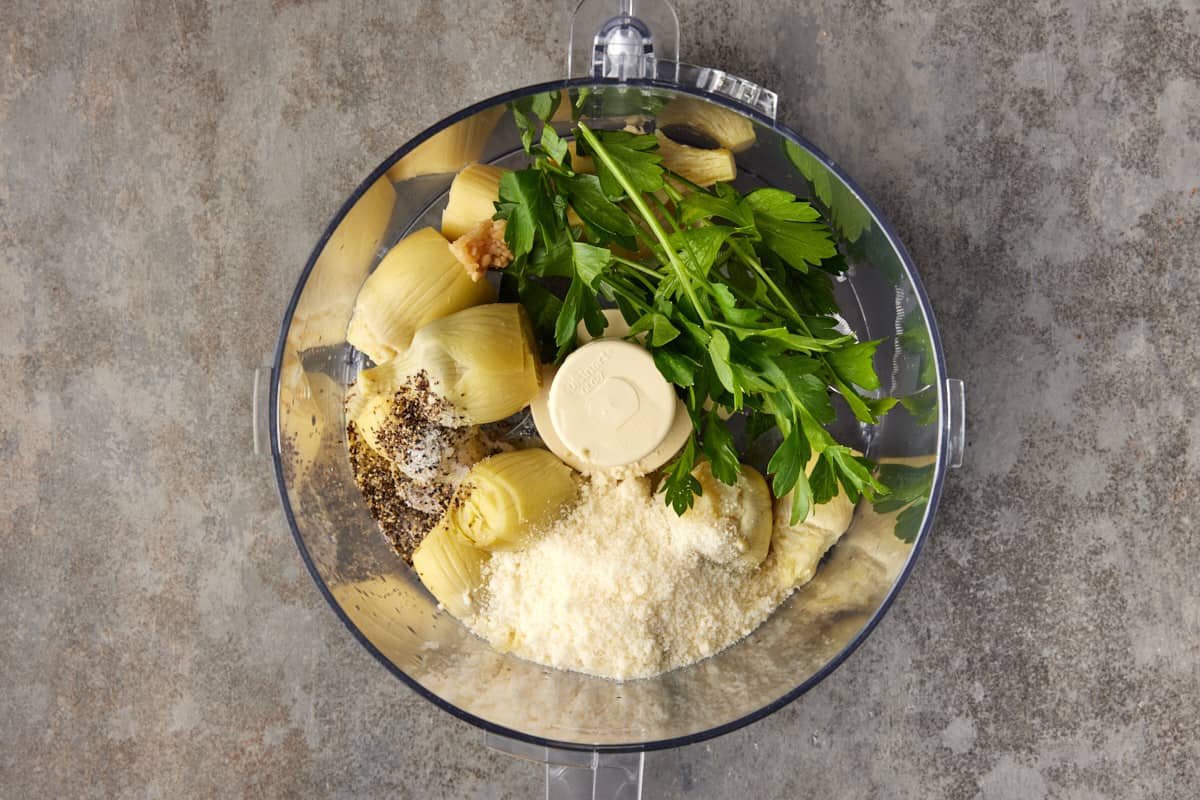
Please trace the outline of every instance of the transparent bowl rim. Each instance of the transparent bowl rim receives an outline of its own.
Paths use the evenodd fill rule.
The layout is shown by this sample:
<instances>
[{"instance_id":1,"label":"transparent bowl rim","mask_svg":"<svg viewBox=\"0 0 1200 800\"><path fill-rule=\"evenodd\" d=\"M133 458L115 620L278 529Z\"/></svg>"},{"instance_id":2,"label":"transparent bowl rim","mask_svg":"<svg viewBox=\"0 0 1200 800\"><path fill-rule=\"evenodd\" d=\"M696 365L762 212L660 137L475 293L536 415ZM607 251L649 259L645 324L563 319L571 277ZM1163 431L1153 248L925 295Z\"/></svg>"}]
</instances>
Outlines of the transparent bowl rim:
<instances>
[{"instance_id":1,"label":"transparent bowl rim","mask_svg":"<svg viewBox=\"0 0 1200 800\"><path fill-rule=\"evenodd\" d=\"M479 101L450 115L406 141L363 180L338 211L317 242L304 267L283 316L273 358L269 400L270 446L277 486L286 519L305 566L324 598L347 629L385 668L420 695L452 715L484 731L532 744L557 749L614 753L641 752L682 747L715 738L758 721L796 700L833 672L864 642L886 613L911 572L932 527L944 483L949 443L944 424L949 411L944 382L946 374L942 345L930 303L910 255L883 214L849 176L815 146L786 125L724 97L673 82L652 79L623 81L582 78L557 80L523 87ZM299 299L319 255L343 218L365 192L399 160L418 145L449 126L482 110L533 94L587 86L626 86L688 94L726 107L748 117L807 150L827 168L836 174L869 210L901 260L928 328L936 366L939 428L935 469L927 511L909 559L884 598L855 637L817 672L776 699L732 721L700 731L674 737L618 744L591 744L540 737L478 717L430 691L387 658L350 619L323 580L299 531L284 477L278 429L279 382L286 340Z\"/></svg>"}]
</instances>

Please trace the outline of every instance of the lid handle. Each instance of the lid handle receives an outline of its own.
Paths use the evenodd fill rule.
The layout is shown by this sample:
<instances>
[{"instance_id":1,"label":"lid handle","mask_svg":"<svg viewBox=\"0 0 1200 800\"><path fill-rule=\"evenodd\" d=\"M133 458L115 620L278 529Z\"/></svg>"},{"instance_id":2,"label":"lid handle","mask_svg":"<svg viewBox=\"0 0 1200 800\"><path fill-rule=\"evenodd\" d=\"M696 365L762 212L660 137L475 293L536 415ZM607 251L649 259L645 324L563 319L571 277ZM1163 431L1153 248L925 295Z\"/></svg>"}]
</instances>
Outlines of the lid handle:
<instances>
[{"instance_id":1,"label":"lid handle","mask_svg":"<svg viewBox=\"0 0 1200 800\"><path fill-rule=\"evenodd\" d=\"M679 61L679 23L674 7L666 0L581 0L571 19L568 65L568 76L626 80L662 77L660 61L675 63Z\"/></svg>"}]
</instances>

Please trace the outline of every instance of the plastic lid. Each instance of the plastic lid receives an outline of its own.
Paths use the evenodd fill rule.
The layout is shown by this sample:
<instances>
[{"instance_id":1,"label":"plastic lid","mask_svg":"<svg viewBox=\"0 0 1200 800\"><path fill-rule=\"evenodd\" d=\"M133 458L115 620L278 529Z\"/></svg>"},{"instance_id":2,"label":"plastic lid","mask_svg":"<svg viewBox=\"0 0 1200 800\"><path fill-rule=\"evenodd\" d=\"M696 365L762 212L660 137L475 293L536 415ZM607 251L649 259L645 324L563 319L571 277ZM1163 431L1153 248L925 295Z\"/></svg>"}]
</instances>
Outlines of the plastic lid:
<instances>
[{"instance_id":1,"label":"plastic lid","mask_svg":"<svg viewBox=\"0 0 1200 800\"><path fill-rule=\"evenodd\" d=\"M671 386L659 372L649 352L625 340L604 338L589 342L568 356L554 377L548 396L548 409L552 426L565 447L582 460L600 467L615 467L634 463L653 452L667 435L675 418L677 398Z\"/></svg>"}]
</instances>

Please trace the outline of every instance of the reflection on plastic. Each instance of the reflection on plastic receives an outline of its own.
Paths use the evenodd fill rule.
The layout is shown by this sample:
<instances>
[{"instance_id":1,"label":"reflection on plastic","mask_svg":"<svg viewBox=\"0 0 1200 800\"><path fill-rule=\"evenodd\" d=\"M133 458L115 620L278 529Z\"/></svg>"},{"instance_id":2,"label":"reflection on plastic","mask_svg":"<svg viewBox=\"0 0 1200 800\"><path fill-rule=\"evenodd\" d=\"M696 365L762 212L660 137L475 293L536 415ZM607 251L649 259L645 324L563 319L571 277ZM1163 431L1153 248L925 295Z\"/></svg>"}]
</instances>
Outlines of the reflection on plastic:
<instances>
[{"instance_id":1,"label":"reflection on plastic","mask_svg":"<svg viewBox=\"0 0 1200 800\"><path fill-rule=\"evenodd\" d=\"M855 242L873 224L869 209L823 164L810 153L791 141L784 141L783 146L788 158L813 187L813 192L827 210L829 218L833 226L847 242Z\"/></svg>"},{"instance_id":2,"label":"reflection on plastic","mask_svg":"<svg viewBox=\"0 0 1200 800\"><path fill-rule=\"evenodd\" d=\"M480 159L495 128L505 110L502 105L472 115L439 132L409 152L388 170L387 177L398 183L414 177L434 174L453 173L470 163Z\"/></svg>"},{"instance_id":3,"label":"reflection on plastic","mask_svg":"<svg viewBox=\"0 0 1200 800\"><path fill-rule=\"evenodd\" d=\"M397 200L395 188L386 178L381 178L366 190L342 220L327 241L316 261L296 309L288 338L289 347L295 355L312 348L344 343L349 314L360 286L377 258Z\"/></svg>"}]
</instances>

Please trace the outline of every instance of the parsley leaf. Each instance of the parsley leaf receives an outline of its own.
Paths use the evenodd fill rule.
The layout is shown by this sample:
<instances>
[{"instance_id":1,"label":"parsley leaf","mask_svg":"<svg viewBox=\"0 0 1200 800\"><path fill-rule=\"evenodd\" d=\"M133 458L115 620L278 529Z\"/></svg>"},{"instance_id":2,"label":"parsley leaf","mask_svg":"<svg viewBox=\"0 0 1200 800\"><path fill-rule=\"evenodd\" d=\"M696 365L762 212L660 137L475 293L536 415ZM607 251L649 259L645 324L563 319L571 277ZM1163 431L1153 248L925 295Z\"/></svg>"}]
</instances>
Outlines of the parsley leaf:
<instances>
[{"instance_id":1,"label":"parsley leaf","mask_svg":"<svg viewBox=\"0 0 1200 800\"><path fill-rule=\"evenodd\" d=\"M821 504L826 503L835 497L838 491L838 484L832 462L822 453L817 459L809 476L809 481L812 491L812 499L815 504Z\"/></svg>"},{"instance_id":2,"label":"parsley leaf","mask_svg":"<svg viewBox=\"0 0 1200 800\"><path fill-rule=\"evenodd\" d=\"M544 122L550 118L556 111L561 101L561 92L544 92L533 95L530 99L531 109L532 113L539 119Z\"/></svg>"},{"instance_id":3,"label":"parsley leaf","mask_svg":"<svg viewBox=\"0 0 1200 800\"><path fill-rule=\"evenodd\" d=\"M801 271L806 271L809 265L819 265L822 260L835 256L837 251L828 228L817 222L820 214L809 204L798 200L790 193L774 189L760 189L746 195L746 202L753 211L753 216L764 245L789 265Z\"/></svg>"},{"instance_id":4,"label":"parsley leaf","mask_svg":"<svg viewBox=\"0 0 1200 800\"><path fill-rule=\"evenodd\" d=\"M670 245L675 249L681 260L694 274L707 278L719 252L725 241L731 233L730 229L716 226L706 226L695 228L686 228L671 234L668 238Z\"/></svg>"},{"instance_id":5,"label":"parsley leaf","mask_svg":"<svg viewBox=\"0 0 1200 800\"><path fill-rule=\"evenodd\" d=\"M762 309L739 307L737 299L730 287L723 283L713 283L708 287L724 317L730 324L743 327L755 325L763 316Z\"/></svg>"},{"instance_id":6,"label":"parsley leaf","mask_svg":"<svg viewBox=\"0 0 1200 800\"><path fill-rule=\"evenodd\" d=\"M596 131L595 135L612 162L616 163L623 176L637 192L650 193L660 190L663 186L663 169L661 165L662 157L657 152L657 139L652 135L631 133L623 131ZM601 159L596 159L596 171L604 191L608 197L615 199L627 194L609 162ZM585 144L578 147L581 154L592 154L592 149Z\"/></svg>"},{"instance_id":7,"label":"parsley leaf","mask_svg":"<svg viewBox=\"0 0 1200 800\"><path fill-rule=\"evenodd\" d=\"M730 363L731 350L728 340L719 329L714 329L711 334L708 344L708 351L712 365L718 379L728 392L735 392L736 388Z\"/></svg>"},{"instance_id":8,"label":"parsley leaf","mask_svg":"<svg viewBox=\"0 0 1200 800\"><path fill-rule=\"evenodd\" d=\"M798 200L796 196L786 191L770 188L763 188L751 192L745 196L745 202L753 211L756 218L760 216L781 221L804 222L813 222L820 219L819 212L808 203Z\"/></svg>"},{"instance_id":9,"label":"parsley leaf","mask_svg":"<svg viewBox=\"0 0 1200 800\"><path fill-rule=\"evenodd\" d=\"M655 312L652 316L651 339L651 345L657 348L662 347L672 341L680 335L679 329L672 325L668 318L662 314Z\"/></svg>"},{"instance_id":10,"label":"parsley leaf","mask_svg":"<svg viewBox=\"0 0 1200 800\"><path fill-rule=\"evenodd\" d=\"M808 445L798 429L793 428L785 437L768 464L768 471L774 474L773 490L776 497L783 497L794 487L808 459Z\"/></svg>"},{"instance_id":11,"label":"parsley leaf","mask_svg":"<svg viewBox=\"0 0 1200 800\"><path fill-rule=\"evenodd\" d=\"M656 349L652 353L656 366L668 381L677 386L687 388L694 384L700 364L688 356L663 349Z\"/></svg>"},{"instance_id":12,"label":"parsley leaf","mask_svg":"<svg viewBox=\"0 0 1200 800\"><path fill-rule=\"evenodd\" d=\"M571 281L556 322L554 342L558 345L556 360L561 360L575 343L577 325L582 320L590 334L597 336L603 332L607 321L600 308L595 294L587 290L585 281L581 276L577 276Z\"/></svg>"},{"instance_id":13,"label":"parsley leaf","mask_svg":"<svg viewBox=\"0 0 1200 800\"><path fill-rule=\"evenodd\" d=\"M735 190L726 184L718 184L715 188L715 194L704 192L693 192L685 196L679 205L680 221L687 226L703 220L722 219L732 223L735 228L752 229L755 225L752 209L742 201Z\"/></svg>"},{"instance_id":14,"label":"parsley leaf","mask_svg":"<svg viewBox=\"0 0 1200 800\"><path fill-rule=\"evenodd\" d=\"M540 233L545 241L554 241L557 237L557 223L553 203L545 192L543 174L533 169L506 172L500 179L499 190L500 201L497 205L497 218L506 219L505 240L516 260L532 251L535 232Z\"/></svg>"},{"instance_id":15,"label":"parsley leaf","mask_svg":"<svg viewBox=\"0 0 1200 800\"><path fill-rule=\"evenodd\" d=\"M518 279L517 293L528 313L539 339L543 344L542 358L547 361L554 360L556 350L545 346L555 340L556 325L561 314L563 302L560 298L542 285L526 279Z\"/></svg>"},{"instance_id":16,"label":"parsley leaf","mask_svg":"<svg viewBox=\"0 0 1200 800\"><path fill-rule=\"evenodd\" d=\"M702 493L702 487L699 481L692 473L697 458L695 437L693 434L688 440L680 454L671 465L663 485L666 501L674 509L677 514L682 515L694 505L694 496Z\"/></svg>"},{"instance_id":17,"label":"parsley leaf","mask_svg":"<svg viewBox=\"0 0 1200 800\"><path fill-rule=\"evenodd\" d=\"M556 185L564 191L571 206L588 228L589 238L599 244L613 241L630 250L635 249L636 226L628 214L610 200L602 189L599 179L595 175L582 174L571 176L561 176L556 179Z\"/></svg>"},{"instance_id":18,"label":"parsley leaf","mask_svg":"<svg viewBox=\"0 0 1200 800\"><path fill-rule=\"evenodd\" d=\"M879 378L873 366L872 358L882 339L877 339L848 345L829 353L826 359L840 379L848 383L854 384L865 390L877 390L880 386Z\"/></svg>"},{"instance_id":19,"label":"parsley leaf","mask_svg":"<svg viewBox=\"0 0 1200 800\"><path fill-rule=\"evenodd\" d=\"M613 261L612 253L606 248L599 247L581 242L571 242L572 257L575 273L587 286L594 290L598 289L599 280L605 270Z\"/></svg>"},{"instance_id":20,"label":"parsley leaf","mask_svg":"<svg viewBox=\"0 0 1200 800\"><path fill-rule=\"evenodd\" d=\"M568 152L568 147L567 142L560 137L551 125L547 124L542 127L541 146L554 161L560 164L564 163Z\"/></svg>"},{"instance_id":21,"label":"parsley leaf","mask_svg":"<svg viewBox=\"0 0 1200 800\"><path fill-rule=\"evenodd\" d=\"M824 382L811 373L798 374L794 371L784 371L784 378L787 383L778 387L787 393L791 399L802 407L819 423L826 424L835 420L836 414L830 400L827 387Z\"/></svg>"},{"instance_id":22,"label":"parsley leaf","mask_svg":"<svg viewBox=\"0 0 1200 800\"><path fill-rule=\"evenodd\" d=\"M733 437L726 424L720 417L715 408L707 414L703 438L703 451L710 461L713 475L723 482L730 485L736 483L741 469L739 456L735 446Z\"/></svg>"}]
</instances>

